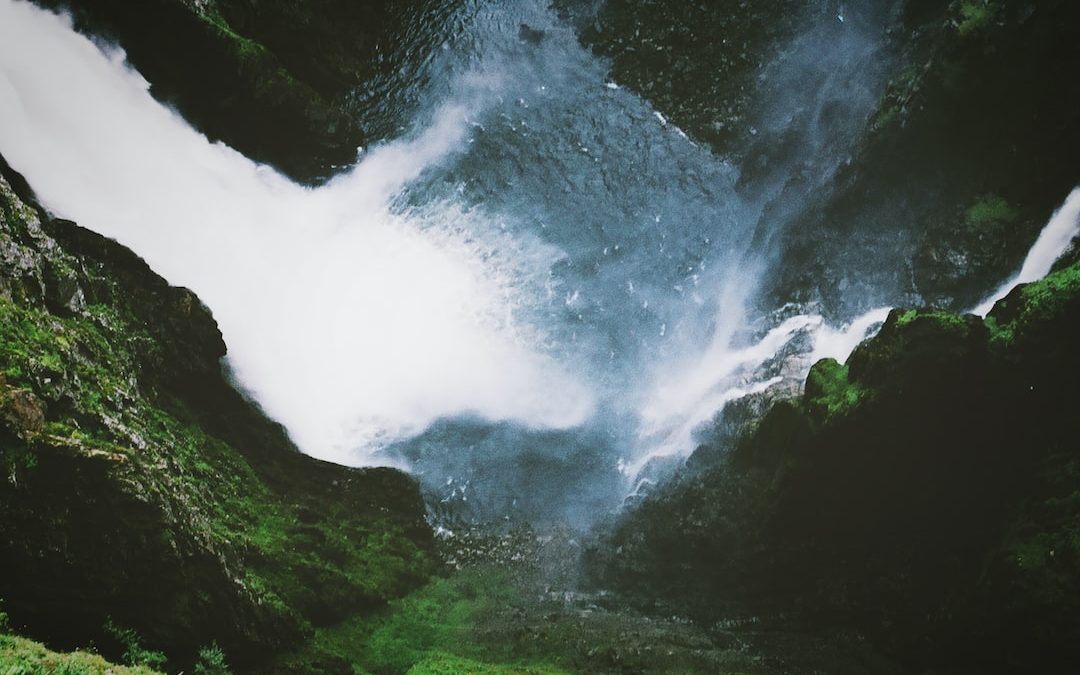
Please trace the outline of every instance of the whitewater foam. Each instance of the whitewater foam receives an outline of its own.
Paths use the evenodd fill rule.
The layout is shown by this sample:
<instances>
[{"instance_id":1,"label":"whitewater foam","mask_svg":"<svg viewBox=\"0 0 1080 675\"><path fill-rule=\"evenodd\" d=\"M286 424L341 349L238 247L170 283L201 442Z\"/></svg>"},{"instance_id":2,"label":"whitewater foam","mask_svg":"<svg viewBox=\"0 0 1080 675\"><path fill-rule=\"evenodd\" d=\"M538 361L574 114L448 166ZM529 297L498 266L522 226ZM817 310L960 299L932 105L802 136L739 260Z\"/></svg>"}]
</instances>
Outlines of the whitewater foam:
<instances>
[{"instance_id":1,"label":"whitewater foam","mask_svg":"<svg viewBox=\"0 0 1080 675\"><path fill-rule=\"evenodd\" d=\"M1002 299L1017 285L1038 280L1050 272L1054 264L1069 247L1073 241L1080 233L1080 186L1070 193L1063 204L1054 213L1027 254L1020 270L991 294L981 303L969 312L983 317L988 314L996 302Z\"/></svg>"},{"instance_id":2,"label":"whitewater foam","mask_svg":"<svg viewBox=\"0 0 1080 675\"><path fill-rule=\"evenodd\" d=\"M465 413L532 426L561 428L580 424L593 408L590 388L546 357L531 329L515 318L523 283L543 277L561 252L519 236L514 243L521 256L496 256L500 228L480 215L443 206L405 212L391 208L393 197L423 171L462 146L477 99L469 95L441 107L421 134L370 150L354 169L319 189L303 188L221 144L211 143L150 96L147 82L126 64L121 50L103 50L72 30L70 20L15 0L0 0L0 152L24 175L50 210L131 247L170 282L190 287L213 309L229 349L229 363L239 380L308 454L347 464L378 463L373 452L386 443L420 431L437 418ZM486 85L481 72L461 85L467 92Z\"/></svg>"}]
</instances>

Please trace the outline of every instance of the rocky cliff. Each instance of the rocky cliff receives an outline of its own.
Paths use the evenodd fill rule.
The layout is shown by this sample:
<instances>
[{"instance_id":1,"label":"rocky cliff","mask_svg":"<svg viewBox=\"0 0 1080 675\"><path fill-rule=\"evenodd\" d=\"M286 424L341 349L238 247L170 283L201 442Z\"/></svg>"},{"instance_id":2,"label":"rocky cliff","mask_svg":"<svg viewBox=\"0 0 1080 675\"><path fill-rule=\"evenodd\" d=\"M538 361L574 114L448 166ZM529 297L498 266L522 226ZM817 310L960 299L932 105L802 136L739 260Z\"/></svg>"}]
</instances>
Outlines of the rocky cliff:
<instances>
[{"instance_id":1,"label":"rocky cliff","mask_svg":"<svg viewBox=\"0 0 1080 675\"><path fill-rule=\"evenodd\" d=\"M1016 288L986 319L922 310L894 310L878 336L860 345L845 365L825 359L811 369L802 398L778 403L727 453L705 447L678 479L624 517L591 556L594 571L603 582L690 613L705 621L749 616L863 631L913 668L948 667L963 672L1055 672L1075 660L1080 564L1077 468L1080 464L1074 376L1080 366L1073 342L1080 327L1080 265L1073 264L1039 282Z\"/></svg>"},{"instance_id":2,"label":"rocky cliff","mask_svg":"<svg viewBox=\"0 0 1080 675\"><path fill-rule=\"evenodd\" d=\"M772 635L813 632L869 641L914 672L1062 672L1080 656L1080 506L1075 336L1080 326L1080 265L1074 257L1049 278L1013 291L985 320L957 314L1014 269L1041 225L1076 179L1072 160L1080 149L1079 89L1044 73L1078 71L1077 3L918 0L841 5L786 2L657 3L638 0L555 2L578 29L581 41L610 61L612 80L641 94L693 139L741 166L740 189L751 193L775 175L790 175L764 213L793 219L768 249L778 251L768 302L796 300L846 317L879 301L878 292L928 308L893 311L879 336L859 347L847 363L818 362L797 397L768 407L764 396L736 407L671 482L629 509L587 550L586 563L596 589L622 595L562 593L540 576L508 591L489 570L437 583L389 608L377 627L356 622L428 578L436 563L415 482L395 470L348 470L299 455L280 429L233 389L220 367L225 347L210 312L187 290L170 287L123 246L41 212L19 175L4 165L0 203L0 598L12 628L65 650L94 642L108 657L125 658L133 639L184 669L213 642L241 669L347 672L364 663L384 673L435 660L426 673L484 668L434 654L544 660L572 642L579 654L559 663L604 672L652 668L759 670L728 626L761 625L772 650ZM380 134L361 125L350 94L381 67L380 48L405 3L223 0L39 0L38 4L68 8L80 30L120 43L154 91L202 131L305 182L319 182ZM844 156L822 176L791 149L797 134L761 133L752 125L768 59L788 49L808 12L838 32L860 17L883 26L872 38L888 55L891 78ZM851 92L840 86L800 134L837 126L833 108ZM487 641L469 645L475 604L490 612ZM45 650L0 635L0 662L9 649L50 660ZM463 536L447 545L455 564L472 552ZM808 197L799 213L781 212L789 196ZM770 174L770 167L787 161L795 170Z\"/></svg>"},{"instance_id":3,"label":"rocky cliff","mask_svg":"<svg viewBox=\"0 0 1080 675\"><path fill-rule=\"evenodd\" d=\"M774 240L761 243L777 257L767 293L769 307L791 301L820 302L828 311L849 316L899 296L914 304L963 311L1017 267L1041 226L1076 181L1073 157L1080 149L1079 89L1050 73L1077 71L1078 5L1067 1L1001 2L994 0L883 0L854 4L785 2L656 3L645 0L612 0L593 7L565 0L557 4L578 23L582 42L610 61L612 79L635 90L684 131L741 167L740 189L751 194L773 191L762 222L768 224L788 219L793 202L800 210ZM833 82L836 63L786 65L801 59L799 36L825 19L824 39L853 42L846 59L864 61L850 80ZM869 91L879 76L885 80L882 92L855 129L836 111ZM836 165L820 164L818 158L841 151L847 154ZM813 154L799 151L809 137L822 143ZM845 37L861 26L863 41ZM792 94L808 87L809 97ZM839 138L854 137L848 148ZM806 114L821 102L819 114Z\"/></svg>"},{"instance_id":4,"label":"rocky cliff","mask_svg":"<svg viewBox=\"0 0 1080 675\"><path fill-rule=\"evenodd\" d=\"M225 347L211 314L190 291L169 286L128 249L67 221L53 220L34 207L25 185L6 165L0 184L0 398L0 596L13 625L54 646L75 647L94 641L106 652L122 647L103 628L107 624L137 631L149 648L164 651L178 666L191 661L199 648L216 641L236 664L250 667L276 652L302 641L312 628L372 610L423 580L432 571L431 537L416 483L401 473L386 469L351 470L299 455L282 430L233 389L220 368Z\"/></svg>"},{"instance_id":5,"label":"rocky cliff","mask_svg":"<svg viewBox=\"0 0 1080 675\"><path fill-rule=\"evenodd\" d=\"M249 0L146 0L135 4L118 0L41 0L36 4L69 12L79 30L123 47L130 62L149 80L154 97L172 106L212 139L219 139L256 160L268 163L301 182L317 182L330 176L337 167L353 162L358 147L376 140L349 112L349 93L377 69L379 42L387 40L386 31L394 16L389 1L355 3L342 0L301 0L268 3Z\"/></svg>"}]
</instances>

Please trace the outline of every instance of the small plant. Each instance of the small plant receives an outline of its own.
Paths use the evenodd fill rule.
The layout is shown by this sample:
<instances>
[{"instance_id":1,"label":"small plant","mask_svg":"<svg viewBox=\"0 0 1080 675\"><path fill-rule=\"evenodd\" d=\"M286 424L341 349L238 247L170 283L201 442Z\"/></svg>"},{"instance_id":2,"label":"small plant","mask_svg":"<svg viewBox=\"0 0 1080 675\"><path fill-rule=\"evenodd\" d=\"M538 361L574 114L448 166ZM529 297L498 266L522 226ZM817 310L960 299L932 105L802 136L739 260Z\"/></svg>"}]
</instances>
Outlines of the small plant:
<instances>
[{"instance_id":1,"label":"small plant","mask_svg":"<svg viewBox=\"0 0 1080 675\"><path fill-rule=\"evenodd\" d=\"M132 629L118 626L109 617L104 626L105 631L124 647L122 658L127 665L133 666L142 666L154 670L164 670L167 660L166 656L162 653L145 648L138 633Z\"/></svg>"},{"instance_id":2,"label":"small plant","mask_svg":"<svg viewBox=\"0 0 1080 675\"><path fill-rule=\"evenodd\" d=\"M3 603L4 602L0 601L0 633L7 632L10 630L10 624L8 616L3 610Z\"/></svg>"},{"instance_id":3,"label":"small plant","mask_svg":"<svg viewBox=\"0 0 1080 675\"><path fill-rule=\"evenodd\" d=\"M1015 222L1019 215L1018 210L1012 206L1002 197L992 194L986 194L979 198L966 212L966 220L971 227L980 227L1002 223L1010 223Z\"/></svg>"},{"instance_id":4,"label":"small plant","mask_svg":"<svg viewBox=\"0 0 1080 675\"><path fill-rule=\"evenodd\" d=\"M968 232L980 239L996 242L1001 241L1009 235L1011 227L1017 223L1021 214L1019 210L1002 197L994 194L986 194L981 196L969 207L964 212L964 223Z\"/></svg>"},{"instance_id":5,"label":"small plant","mask_svg":"<svg viewBox=\"0 0 1080 675\"><path fill-rule=\"evenodd\" d=\"M198 659L194 667L194 673L197 675L228 675L230 672L226 663L224 651L214 642L209 645L202 648L199 651Z\"/></svg>"},{"instance_id":6,"label":"small plant","mask_svg":"<svg viewBox=\"0 0 1080 675\"><path fill-rule=\"evenodd\" d=\"M957 28L960 35L966 37L980 32L986 28L995 20L1000 8L997 2L990 0L965 0L959 7L960 18L957 24Z\"/></svg>"}]
</instances>

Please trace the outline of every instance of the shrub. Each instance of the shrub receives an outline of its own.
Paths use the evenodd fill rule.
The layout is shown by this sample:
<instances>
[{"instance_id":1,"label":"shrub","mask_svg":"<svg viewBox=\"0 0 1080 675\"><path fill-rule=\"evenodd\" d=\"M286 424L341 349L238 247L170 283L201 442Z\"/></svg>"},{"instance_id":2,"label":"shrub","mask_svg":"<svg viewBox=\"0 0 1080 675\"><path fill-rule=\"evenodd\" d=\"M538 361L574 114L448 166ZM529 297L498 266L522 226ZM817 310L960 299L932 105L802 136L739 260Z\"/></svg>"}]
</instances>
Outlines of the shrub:
<instances>
[{"instance_id":1,"label":"shrub","mask_svg":"<svg viewBox=\"0 0 1080 675\"><path fill-rule=\"evenodd\" d=\"M127 665L134 666L143 666L155 670L164 670L167 660L166 656L162 653L145 648L138 633L132 629L118 626L111 619L107 619L104 629L110 635L124 648L122 658Z\"/></svg>"},{"instance_id":2,"label":"shrub","mask_svg":"<svg viewBox=\"0 0 1080 675\"><path fill-rule=\"evenodd\" d=\"M194 667L194 673L197 675L228 675L229 671L226 661L224 652L215 642L199 650L198 659Z\"/></svg>"}]
</instances>

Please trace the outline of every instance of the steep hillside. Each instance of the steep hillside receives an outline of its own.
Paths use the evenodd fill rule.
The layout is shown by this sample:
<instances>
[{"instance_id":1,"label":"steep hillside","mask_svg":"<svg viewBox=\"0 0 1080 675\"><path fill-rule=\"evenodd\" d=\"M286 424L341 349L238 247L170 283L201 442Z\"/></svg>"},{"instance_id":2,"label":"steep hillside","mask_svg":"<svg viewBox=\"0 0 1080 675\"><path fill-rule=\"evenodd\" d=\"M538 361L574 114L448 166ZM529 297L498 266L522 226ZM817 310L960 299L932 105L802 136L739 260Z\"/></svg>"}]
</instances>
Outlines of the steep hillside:
<instances>
[{"instance_id":1,"label":"steep hillside","mask_svg":"<svg viewBox=\"0 0 1080 675\"><path fill-rule=\"evenodd\" d=\"M85 646L91 639L108 651L117 641L103 627L108 624L137 631L149 646L184 664L200 647L217 641L235 663L250 665L304 639L311 629L371 610L422 581L432 571L431 538L416 483L401 473L386 469L352 470L300 456L282 431L233 389L220 370L225 348L210 312L188 290L170 287L129 250L73 224L43 217L3 179L0 183L0 457L4 472L0 488L0 595L13 625L58 647Z\"/></svg>"},{"instance_id":2,"label":"steep hillside","mask_svg":"<svg viewBox=\"0 0 1080 675\"><path fill-rule=\"evenodd\" d=\"M590 556L597 579L709 621L738 616L786 617L789 624L850 629L866 633L912 667L951 667L963 672L1056 672L1075 660L1078 623L1080 453L1074 376L1080 367L1073 339L1080 327L1080 265L1073 264L1039 282L1017 288L986 319L922 310L894 310L879 335L859 346L846 365L824 359L811 370L802 400L779 403L727 453L702 447L704 461L625 516Z\"/></svg>"}]
</instances>

